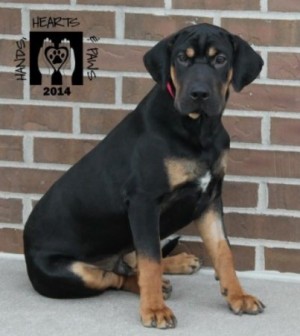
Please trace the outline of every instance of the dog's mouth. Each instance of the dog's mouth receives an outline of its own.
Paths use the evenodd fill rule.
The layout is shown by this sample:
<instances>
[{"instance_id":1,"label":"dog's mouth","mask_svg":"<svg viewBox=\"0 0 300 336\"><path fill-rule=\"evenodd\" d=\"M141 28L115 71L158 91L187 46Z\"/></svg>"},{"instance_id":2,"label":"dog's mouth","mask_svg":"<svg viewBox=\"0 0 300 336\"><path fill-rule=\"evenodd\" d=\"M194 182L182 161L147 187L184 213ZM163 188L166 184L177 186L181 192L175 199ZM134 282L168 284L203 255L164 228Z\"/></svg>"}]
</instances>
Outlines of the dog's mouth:
<instances>
[{"instance_id":1,"label":"dog's mouth","mask_svg":"<svg viewBox=\"0 0 300 336\"><path fill-rule=\"evenodd\" d=\"M188 116L190 118L194 120L197 120L200 116L200 112L191 112L193 113L189 113Z\"/></svg>"},{"instance_id":2,"label":"dog's mouth","mask_svg":"<svg viewBox=\"0 0 300 336\"><path fill-rule=\"evenodd\" d=\"M205 113L201 107L195 106L189 106L189 104L185 104L184 102L180 102L179 100L175 100L175 107L179 113L183 116L187 117L193 120L196 120L200 118L201 114Z\"/></svg>"},{"instance_id":3,"label":"dog's mouth","mask_svg":"<svg viewBox=\"0 0 300 336\"><path fill-rule=\"evenodd\" d=\"M201 117L202 114L206 114L204 109L202 107L198 106L190 106L184 102L180 102L179 100L175 99L175 107L177 111L178 111L180 115L196 121L197 120Z\"/></svg>"}]
</instances>

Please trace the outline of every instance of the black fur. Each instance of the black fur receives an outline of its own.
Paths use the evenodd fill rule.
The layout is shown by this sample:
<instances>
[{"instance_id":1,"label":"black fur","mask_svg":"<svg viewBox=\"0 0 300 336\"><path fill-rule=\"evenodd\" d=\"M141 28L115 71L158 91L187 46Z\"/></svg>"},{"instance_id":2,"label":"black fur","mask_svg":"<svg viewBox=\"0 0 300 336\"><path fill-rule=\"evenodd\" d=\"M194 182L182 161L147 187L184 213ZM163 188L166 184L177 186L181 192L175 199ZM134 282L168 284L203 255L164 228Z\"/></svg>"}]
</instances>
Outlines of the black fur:
<instances>
[{"instance_id":1,"label":"black fur","mask_svg":"<svg viewBox=\"0 0 300 336\"><path fill-rule=\"evenodd\" d=\"M218 27L203 24L186 28L160 42L145 55L145 65L157 84L131 113L98 145L63 175L40 200L33 210L25 226L24 239L25 254L28 273L33 286L39 293L51 297L82 297L97 294L95 289L86 288L78 277L69 270L69 265L75 261L104 264L104 268L123 274L131 273L121 261L122 255L136 249L136 253L160 261L160 240L188 224L213 203L222 211L221 195L223 174L213 170L220 156L229 146L229 137L221 122L221 117L229 92L222 96L221 91L226 82L229 70L233 67L233 86L238 91L255 79L262 66L262 60L246 42ZM197 162L211 173L212 177L206 191L201 190L196 179L171 188L164 161L169 158L193 160ZM170 79L170 66L175 69L180 88L174 100L166 89L166 84ZM212 45L226 56L226 64L216 69L215 58L207 57L206 50ZM178 62L178 53L191 46L195 49L196 56L185 64ZM191 99L191 92L206 89L210 97ZM191 112L199 113L199 118L195 120L188 117Z\"/></svg>"}]
</instances>

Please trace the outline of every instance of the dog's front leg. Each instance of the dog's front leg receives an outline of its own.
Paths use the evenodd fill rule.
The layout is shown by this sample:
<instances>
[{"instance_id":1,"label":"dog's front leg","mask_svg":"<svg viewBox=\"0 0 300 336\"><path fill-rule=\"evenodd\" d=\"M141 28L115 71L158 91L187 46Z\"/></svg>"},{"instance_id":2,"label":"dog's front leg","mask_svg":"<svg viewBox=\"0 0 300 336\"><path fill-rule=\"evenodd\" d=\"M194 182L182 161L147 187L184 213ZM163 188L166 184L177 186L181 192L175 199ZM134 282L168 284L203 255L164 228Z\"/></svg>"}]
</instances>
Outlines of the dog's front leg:
<instances>
[{"instance_id":1,"label":"dog's front leg","mask_svg":"<svg viewBox=\"0 0 300 336\"><path fill-rule=\"evenodd\" d=\"M220 281L221 293L225 296L231 310L236 314L241 314L245 313L252 314L256 314L260 313L264 310L264 306L256 297L246 294L242 288L235 272L233 258L224 230L222 211L222 203L219 198L198 220L194 221L200 232L200 234L211 258L216 272L216 275Z\"/></svg>"},{"instance_id":2,"label":"dog's front leg","mask_svg":"<svg viewBox=\"0 0 300 336\"><path fill-rule=\"evenodd\" d=\"M159 222L160 212L158 204L144 195L139 194L130 198L129 203L129 219L134 243L137 254L138 277L138 281L140 288L140 312L143 325L147 327L155 327L163 329L176 327L176 319L172 312L165 304L163 298L163 291L161 254L159 232Z\"/></svg>"}]
</instances>

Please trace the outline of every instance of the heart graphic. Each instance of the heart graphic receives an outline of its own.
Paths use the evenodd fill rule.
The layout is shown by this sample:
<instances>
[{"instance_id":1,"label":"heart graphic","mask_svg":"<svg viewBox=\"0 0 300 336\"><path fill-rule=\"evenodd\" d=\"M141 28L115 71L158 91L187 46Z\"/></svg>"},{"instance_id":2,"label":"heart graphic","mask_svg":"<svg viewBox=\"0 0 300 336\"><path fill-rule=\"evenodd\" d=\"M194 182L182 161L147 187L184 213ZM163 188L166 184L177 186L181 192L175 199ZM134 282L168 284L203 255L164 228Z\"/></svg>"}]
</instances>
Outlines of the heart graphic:
<instances>
[{"instance_id":1,"label":"heart graphic","mask_svg":"<svg viewBox=\"0 0 300 336\"><path fill-rule=\"evenodd\" d=\"M64 47L59 47L57 48L50 46L45 49L45 56L48 62L53 68L56 72L60 72L59 71L66 62L68 58L69 54L68 48Z\"/></svg>"}]
</instances>

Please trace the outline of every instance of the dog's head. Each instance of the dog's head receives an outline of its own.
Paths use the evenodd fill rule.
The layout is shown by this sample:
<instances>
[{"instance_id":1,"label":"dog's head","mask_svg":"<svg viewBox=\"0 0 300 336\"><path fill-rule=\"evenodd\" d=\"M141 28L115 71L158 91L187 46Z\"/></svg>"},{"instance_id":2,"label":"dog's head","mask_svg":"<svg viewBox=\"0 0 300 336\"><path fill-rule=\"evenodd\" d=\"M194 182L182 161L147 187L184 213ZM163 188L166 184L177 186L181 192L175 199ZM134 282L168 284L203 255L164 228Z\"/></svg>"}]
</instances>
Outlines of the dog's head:
<instances>
[{"instance_id":1,"label":"dog's head","mask_svg":"<svg viewBox=\"0 0 300 336\"><path fill-rule=\"evenodd\" d=\"M144 64L155 81L164 88L171 85L175 88L175 108L182 115L196 119L203 113L209 116L217 116L223 112L229 93L230 83L237 92L241 91L243 87L251 83L259 74L263 65L263 60L251 47L247 42L221 28L207 24L199 24L185 28L161 41L146 53L144 57Z\"/></svg>"}]
</instances>

